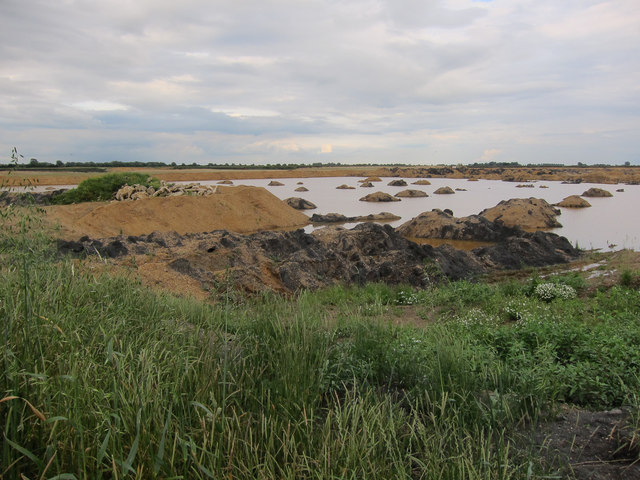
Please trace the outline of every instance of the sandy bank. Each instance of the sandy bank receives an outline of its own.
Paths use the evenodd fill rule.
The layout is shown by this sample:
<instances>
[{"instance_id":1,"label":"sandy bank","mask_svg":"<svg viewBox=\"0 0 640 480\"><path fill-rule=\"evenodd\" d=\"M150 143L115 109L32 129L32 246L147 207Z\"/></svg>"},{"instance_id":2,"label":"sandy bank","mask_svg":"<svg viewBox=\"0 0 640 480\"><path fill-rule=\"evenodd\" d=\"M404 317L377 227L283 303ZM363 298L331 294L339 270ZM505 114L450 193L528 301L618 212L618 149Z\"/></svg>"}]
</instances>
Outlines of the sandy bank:
<instances>
[{"instance_id":1,"label":"sandy bank","mask_svg":"<svg viewBox=\"0 0 640 480\"><path fill-rule=\"evenodd\" d=\"M65 238L79 238L84 235L100 238L122 234L127 235L140 235L158 231L175 231L181 234L196 232L204 232L222 229L239 233L249 233L263 230L296 228L309 224L309 217L290 207L263 188L242 186L237 187L218 187L218 194L205 197L185 196L146 199L137 201L98 203L87 203L74 205L46 207L46 218L53 224L59 224L62 229L61 235Z\"/></svg>"}]
</instances>

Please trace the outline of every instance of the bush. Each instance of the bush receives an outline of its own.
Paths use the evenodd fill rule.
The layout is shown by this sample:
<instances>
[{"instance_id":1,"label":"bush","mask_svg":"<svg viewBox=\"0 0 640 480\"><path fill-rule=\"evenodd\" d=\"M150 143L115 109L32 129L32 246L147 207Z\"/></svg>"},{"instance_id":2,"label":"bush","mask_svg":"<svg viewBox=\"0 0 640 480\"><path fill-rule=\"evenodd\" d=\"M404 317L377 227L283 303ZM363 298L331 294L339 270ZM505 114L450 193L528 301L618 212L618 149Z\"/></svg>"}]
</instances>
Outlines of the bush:
<instances>
[{"instance_id":1,"label":"bush","mask_svg":"<svg viewBox=\"0 0 640 480\"><path fill-rule=\"evenodd\" d=\"M541 283L536 286L535 291L536 296L542 300L546 301L550 301L556 298L567 299L576 298L576 292L574 288L568 285L556 283Z\"/></svg>"},{"instance_id":2,"label":"bush","mask_svg":"<svg viewBox=\"0 0 640 480\"><path fill-rule=\"evenodd\" d=\"M136 173L114 173L96 177L90 178L80 183L77 188L71 189L51 199L52 204L67 204L96 201L106 201L112 199L114 195L120 188L126 184L132 185L137 184L148 186L153 186L157 188L161 185L158 180L153 178L146 174Z\"/></svg>"}]
</instances>

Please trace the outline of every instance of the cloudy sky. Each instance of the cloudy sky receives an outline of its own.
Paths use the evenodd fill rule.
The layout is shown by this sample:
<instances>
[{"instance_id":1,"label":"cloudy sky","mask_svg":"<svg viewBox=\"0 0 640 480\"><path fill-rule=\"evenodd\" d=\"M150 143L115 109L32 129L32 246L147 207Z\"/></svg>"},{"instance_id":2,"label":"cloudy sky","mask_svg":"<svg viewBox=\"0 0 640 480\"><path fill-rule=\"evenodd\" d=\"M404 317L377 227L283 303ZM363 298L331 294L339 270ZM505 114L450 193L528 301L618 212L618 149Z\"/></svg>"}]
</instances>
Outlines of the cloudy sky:
<instances>
[{"instance_id":1,"label":"cloudy sky","mask_svg":"<svg viewBox=\"0 0 640 480\"><path fill-rule=\"evenodd\" d=\"M448 164L494 161L521 162L640 164L640 1L634 0L179 0L0 0L0 153L6 162L14 146L26 157L46 161L156 161L184 163L310 163L314 162Z\"/></svg>"}]
</instances>

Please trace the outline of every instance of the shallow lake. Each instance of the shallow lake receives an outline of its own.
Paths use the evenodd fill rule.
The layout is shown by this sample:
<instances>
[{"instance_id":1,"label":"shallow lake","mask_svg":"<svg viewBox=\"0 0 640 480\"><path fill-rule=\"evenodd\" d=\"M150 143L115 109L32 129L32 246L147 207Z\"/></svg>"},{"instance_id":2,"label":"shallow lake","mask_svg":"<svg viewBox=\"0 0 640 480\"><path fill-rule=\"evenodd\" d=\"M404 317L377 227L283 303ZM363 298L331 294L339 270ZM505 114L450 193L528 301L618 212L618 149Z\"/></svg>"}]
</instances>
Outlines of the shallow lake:
<instances>
[{"instance_id":1,"label":"shallow lake","mask_svg":"<svg viewBox=\"0 0 640 480\"><path fill-rule=\"evenodd\" d=\"M334 212L349 216L360 216L374 213L387 212L400 216L400 220L388 222L391 226L396 227L425 211L429 211L435 208L452 210L455 216L460 217L480 213L483 209L493 207L503 200L514 198L542 198L551 204L559 202L569 195L580 195L590 187L599 187L612 193L614 197L600 198L587 198L591 208L575 209L561 208L561 214L558 218L563 227L550 230L567 238L572 244L584 249L618 250L625 248L640 251L640 185L580 184L564 184L560 182L546 181L532 182L533 188L518 188L516 183L493 180L470 181L463 179L430 178L431 186L411 185L417 178L404 178L408 185L403 187L388 186L389 181L400 179L384 177L382 182L375 182L373 188L362 188L358 177L326 177L321 178L293 178L247 179L234 181L234 185L247 185L264 187L279 198L300 197L314 203L318 209L304 211L310 216L314 213L325 214ZM359 201L363 196L373 192L382 191L393 195L405 189L422 190L430 196L419 198L404 198L399 202L374 203ZM455 194L435 195L433 191L443 186L448 186L455 190ZM38 187L35 191L73 187L74 186ZM200 181L201 185L215 185L219 181ZM273 180L281 182L284 186L267 186ZM335 189L344 184L354 187L354 189ZM294 192L300 186L307 188L308 192ZM310 231L320 227L309 225L305 230ZM344 224L344 228L352 228L356 224Z\"/></svg>"},{"instance_id":2,"label":"shallow lake","mask_svg":"<svg viewBox=\"0 0 640 480\"><path fill-rule=\"evenodd\" d=\"M571 184L549 181L535 182L533 188L518 188L516 183L492 180L469 181L465 179L429 179L431 186L412 185L416 178L404 178L408 185L404 187L387 186L389 182L399 178L383 178L383 182L375 182L373 188L361 188L358 177L329 177L324 178L288 178L258 179L235 181L234 184L264 187L281 199L292 197L301 197L314 203L318 209L304 211L309 215L316 213L324 214L333 212L351 216L367 215L384 211L393 213L403 218L388 224L396 227L425 211L429 211L435 208L452 210L455 216L459 217L480 213L483 209L493 207L503 200L514 198L542 198L553 205L570 195L580 195L592 186L602 188L612 193L614 197L600 198L586 198L593 207L580 209L561 208L562 214L557 218L564 227L550 230L565 237L573 244L585 249L618 250L624 248L640 250L640 185ZM382 191L393 195L408 188L425 191L429 196L420 198L404 198L399 202L374 203L359 201L361 197L373 192ZM461 189L452 194L439 195L432 193L441 186L448 186L454 189ZM282 182L284 186L267 186L273 179ZM353 190L335 189L342 184L353 186ZM310 190L306 192L294 192L300 185ZM199 182L207 185L218 182ZM348 229L355 224L344 224ZM317 227L309 226L307 230L312 230ZM624 188L623 192L615 191Z\"/></svg>"}]
</instances>

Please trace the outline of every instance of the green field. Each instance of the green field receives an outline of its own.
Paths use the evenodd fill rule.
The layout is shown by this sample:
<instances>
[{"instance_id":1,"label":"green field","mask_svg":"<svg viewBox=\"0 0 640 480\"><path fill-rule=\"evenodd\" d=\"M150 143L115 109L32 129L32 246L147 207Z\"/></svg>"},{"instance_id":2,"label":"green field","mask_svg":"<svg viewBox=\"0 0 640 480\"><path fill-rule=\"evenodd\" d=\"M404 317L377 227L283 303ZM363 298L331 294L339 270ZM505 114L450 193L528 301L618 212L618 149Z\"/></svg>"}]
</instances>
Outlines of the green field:
<instances>
[{"instance_id":1,"label":"green field","mask_svg":"<svg viewBox=\"0 0 640 480\"><path fill-rule=\"evenodd\" d=\"M589 289L577 273L541 279L535 273L523 281L444 283L422 291L376 284L359 287L339 286L286 299L272 294L247 299L230 292L211 304L154 292L105 264L76 263L55 254L53 241L39 230L37 213L15 214L7 208L0 239L0 317L2 321L0 392L0 478L76 478L381 479L402 478L465 479L558 478L559 466L542 455L530 435L565 403L592 409L630 408L637 433L640 408L640 295L637 271L625 271L616 285ZM408 308L421 326L401 322Z\"/></svg>"}]
</instances>

